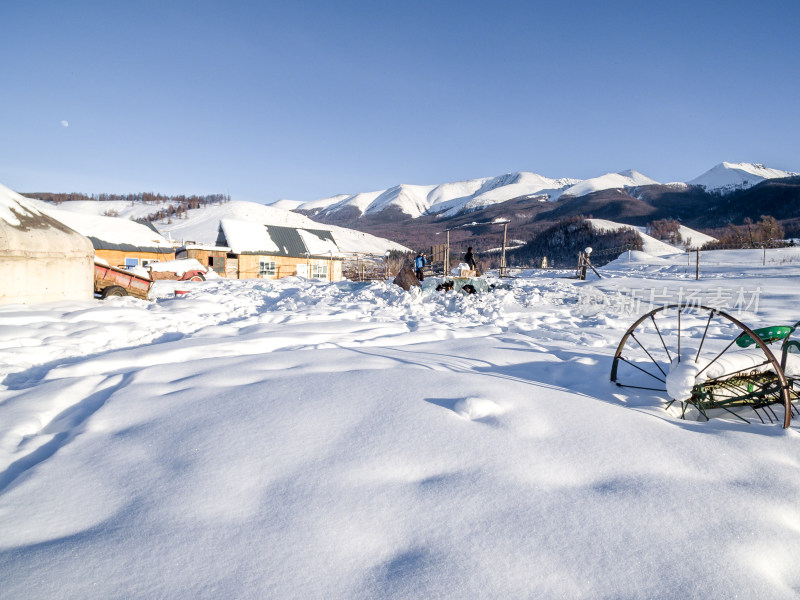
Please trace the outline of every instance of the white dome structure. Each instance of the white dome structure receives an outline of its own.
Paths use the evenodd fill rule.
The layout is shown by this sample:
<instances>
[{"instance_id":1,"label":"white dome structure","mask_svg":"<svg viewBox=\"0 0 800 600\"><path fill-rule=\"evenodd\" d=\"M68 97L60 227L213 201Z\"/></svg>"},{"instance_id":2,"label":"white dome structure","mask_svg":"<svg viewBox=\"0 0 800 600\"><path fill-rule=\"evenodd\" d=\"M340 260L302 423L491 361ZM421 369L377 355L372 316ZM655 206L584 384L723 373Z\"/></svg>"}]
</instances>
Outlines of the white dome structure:
<instances>
[{"instance_id":1,"label":"white dome structure","mask_svg":"<svg viewBox=\"0 0 800 600\"><path fill-rule=\"evenodd\" d=\"M0 184L0 304L31 303L92 298L94 286L94 251L91 243L87 238L38 210L29 200Z\"/></svg>"}]
</instances>

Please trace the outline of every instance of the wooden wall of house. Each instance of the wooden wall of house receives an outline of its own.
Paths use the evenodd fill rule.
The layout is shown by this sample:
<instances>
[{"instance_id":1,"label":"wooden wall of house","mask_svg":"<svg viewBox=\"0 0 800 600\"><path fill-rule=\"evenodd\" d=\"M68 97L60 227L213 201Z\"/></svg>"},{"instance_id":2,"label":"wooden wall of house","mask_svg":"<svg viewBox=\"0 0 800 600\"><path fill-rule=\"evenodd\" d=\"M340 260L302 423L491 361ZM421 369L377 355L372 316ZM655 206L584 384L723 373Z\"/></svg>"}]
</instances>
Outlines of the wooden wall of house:
<instances>
[{"instance_id":1,"label":"wooden wall of house","mask_svg":"<svg viewBox=\"0 0 800 600\"><path fill-rule=\"evenodd\" d=\"M208 268L212 268L218 274L223 277L230 276L226 274L229 270L227 264L230 259L227 258L228 253L224 250L210 250L204 249L190 248L181 253L181 258L193 258L197 260L203 265ZM222 261L209 261L210 257L214 259L226 259Z\"/></svg>"},{"instance_id":2,"label":"wooden wall of house","mask_svg":"<svg viewBox=\"0 0 800 600\"><path fill-rule=\"evenodd\" d=\"M277 279L298 274L298 266L305 268L306 273L310 276L312 265L328 265L328 281L340 281L342 277L342 259L334 259L302 258L262 255L238 255L239 262L238 279L250 279L254 278L269 279ZM276 265L276 272L275 276L265 275L259 275L259 262L263 261L274 261Z\"/></svg>"},{"instance_id":3,"label":"wooden wall of house","mask_svg":"<svg viewBox=\"0 0 800 600\"><path fill-rule=\"evenodd\" d=\"M99 249L95 249L95 256L104 259L112 266L125 266L125 258L138 258L140 267L142 260L169 261L174 260L175 256L174 251L167 253L159 253L115 250Z\"/></svg>"}]
</instances>

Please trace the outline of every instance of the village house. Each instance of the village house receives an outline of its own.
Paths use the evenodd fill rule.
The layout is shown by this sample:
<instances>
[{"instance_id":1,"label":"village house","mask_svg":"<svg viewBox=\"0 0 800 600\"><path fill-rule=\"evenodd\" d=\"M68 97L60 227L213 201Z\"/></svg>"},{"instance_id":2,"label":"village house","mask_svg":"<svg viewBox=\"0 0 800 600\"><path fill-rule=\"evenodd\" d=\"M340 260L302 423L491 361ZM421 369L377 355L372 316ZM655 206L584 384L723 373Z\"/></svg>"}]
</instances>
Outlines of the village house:
<instances>
[{"instance_id":1,"label":"village house","mask_svg":"<svg viewBox=\"0 0 800 600\"><path fill-rule=\"evenodd\" d=\"M220 223L216 246L212 253L226 247L229 251L225 259L225 272L227 277L243 279L257 278L268 279L277 279L288 276L299 276L330 281L340 281L342 277L342 255L330 231L323 230L267 225L224 218Z\"/></svg>"},{"instance_id":2,"label":"village house","mask_svg":"<svg viewBox=\"0 0 800 600\"><path fill-rule=\"evenodd\" d=\"M51 209L47 211L50 215L88 238L92 243L96 257L107 261L109 265L122 268L143 267L152 262L175 260L175 250L172 244L159 233L152 225L144 224L127 219L78 213L64 210Z\"/></svg>"},{"instance_id":3,"label":"village house","mask_svg":"<svg viewBox=\"0 0 800 600\"><path fill-rule=\"evenodd\" d=\"M229 247L220 247L209 245L186 243L176 250L176 259L195 259L208 269L212 270L222 277L237 278L236 267L236 259L231 262L228 260L228 256L231 251Z\"/></svg>"},{"instance_id":4,"label":"village house","mask_svg":"<svg viewBox=\"0 0 800 600\"><path fill-rule=\"evenodd\" d=\"M94 277L93 250L90 241L84 236L37 209L33 202L0 184L0 304L31 303L92 298Z\"/></svg>"}]
</instances>

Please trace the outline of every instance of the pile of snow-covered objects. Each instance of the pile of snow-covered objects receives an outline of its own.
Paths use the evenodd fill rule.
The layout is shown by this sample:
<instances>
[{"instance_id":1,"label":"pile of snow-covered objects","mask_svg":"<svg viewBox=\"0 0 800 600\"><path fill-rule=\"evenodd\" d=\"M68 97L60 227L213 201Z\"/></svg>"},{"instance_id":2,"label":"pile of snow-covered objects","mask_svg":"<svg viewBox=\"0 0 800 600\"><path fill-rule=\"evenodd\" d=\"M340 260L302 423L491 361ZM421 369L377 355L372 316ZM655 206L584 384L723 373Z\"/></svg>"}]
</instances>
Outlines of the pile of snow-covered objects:
<instances>
[{"instance_id":1,"label":"pile of snow-covered objects","mask_svg":"<svg viewBox=\"0 0 800 600\"><path fill-rule=\"evenodd\" d=\"M146 267L139 267L139 269L146 271L152 280L201 281L220 277L217 273L201 264L197 259L188 258L186 259L178 259L170 261L156 262L149 263Z\"/></svg>"}]
</instances>

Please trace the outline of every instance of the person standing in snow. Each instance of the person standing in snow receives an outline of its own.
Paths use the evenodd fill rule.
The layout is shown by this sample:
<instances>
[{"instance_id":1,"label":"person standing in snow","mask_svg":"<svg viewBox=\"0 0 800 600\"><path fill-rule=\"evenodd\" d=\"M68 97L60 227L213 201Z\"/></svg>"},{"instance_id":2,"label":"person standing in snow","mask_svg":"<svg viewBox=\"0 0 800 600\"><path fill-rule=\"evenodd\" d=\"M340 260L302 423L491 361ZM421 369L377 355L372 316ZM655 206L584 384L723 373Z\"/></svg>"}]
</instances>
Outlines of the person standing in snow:
<instances>
[{"instance_id":1,"label":"person standing in snow","mask_svg":"<svg viewBox=\"0 0 800 600\"><path fill-rule=\"evenodd\" d=\"M476 262L474 258L473 252L473 248L470 246L464 256L464 262L468 265L470 269L477 271L477 267Z\"/></svg>"},{"instance_id":2,"label":"person standing in snow","mask_svg":"<svg viewBox=\"0 0 800 600\"><path fill-rule=\"evenodd\" d=\"M427 262L425 257L425 253L418 253L418 254L414 261L415 265L415 271L417 279L421 282L424 281L424 276L423 269Z\"/></svg>"}]
</instances>

